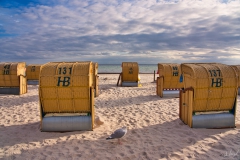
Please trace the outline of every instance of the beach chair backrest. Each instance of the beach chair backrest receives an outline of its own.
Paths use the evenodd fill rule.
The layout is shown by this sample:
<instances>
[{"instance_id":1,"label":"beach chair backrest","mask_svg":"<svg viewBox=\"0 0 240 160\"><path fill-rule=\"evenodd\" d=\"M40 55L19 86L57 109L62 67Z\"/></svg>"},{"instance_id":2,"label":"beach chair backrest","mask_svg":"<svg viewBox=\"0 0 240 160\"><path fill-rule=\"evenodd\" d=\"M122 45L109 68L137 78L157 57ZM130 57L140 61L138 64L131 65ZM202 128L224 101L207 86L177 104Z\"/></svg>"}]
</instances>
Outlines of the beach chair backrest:
<instances>
[{"instance_id":1,"label":"beach chair backrest","mask_svg":"<svg viewBox=\"0 0 240 160\"><path fill-rule=\"evenodd\" d=\"M183 76L184 89L189 88L193 88L193 112L219 111L224 111L231 110L235 105L237 95L238 79L235 70L230 66L218 63L185 63L181 64L181 68Z\"/></svg>"},{"instance_id":2,"label":"beach chair backrest","mask_svg":"<svg viewBox=\"0 0 240 160\"><path fill-rule=\"evenodd\" d=\"M173 89L178 88L178 89L183 87L183 83L180 83L179 78L180 80L181 73L181 69L180 64L174 63L158 63L158 69L159 77L163 77L163 89Z\"/></svg>"},{"instance_id":3,"label":"beach chair backrest","mask_svg":"<svg viewBox=\"0 0 240 160\"><path fill-rule=\"evenodd\" d=\"M20 83L20 76L25 77L26 71L26 63L24 62L1 62L0 65L0 87L18 87L22 85L26 85L27 84Z\"/></svg>"},{"instance_id":4,"label":"beach chair backrest","mask_svg":"<svg viewBox=\"0 0 240 160\"><path fill-rule=\"evenodd\" d=\"M40 75L39 90L40 102L42 109L44 113L72 113L87 112L91 112L91 103L93 103L93 99L91 99L91 93L90 89L93 85L93 67L92 62L50 62L41 66Z\"/></svg>"},{"instance_id":5,"label":"beach chair backrest","mask_svg":"<svg viewBox=\"0 0 240 160\"><path fill-rule=\"evenodd\" d=\"M29 80L39 80L40 69L41 65L37 64L30 64L28 65L27 66L26 71L28 81Z\"/></svg>"},{"instance_id":6,"label":"beach chair backrest","mask_svg":"<svg viewBox=\"0 0 240 160\"><path fill-rule=\"evenodd\" d=\"M122 81L138 82L139 67L137 62L122 62Z\"/></svg>"}]
</instances>

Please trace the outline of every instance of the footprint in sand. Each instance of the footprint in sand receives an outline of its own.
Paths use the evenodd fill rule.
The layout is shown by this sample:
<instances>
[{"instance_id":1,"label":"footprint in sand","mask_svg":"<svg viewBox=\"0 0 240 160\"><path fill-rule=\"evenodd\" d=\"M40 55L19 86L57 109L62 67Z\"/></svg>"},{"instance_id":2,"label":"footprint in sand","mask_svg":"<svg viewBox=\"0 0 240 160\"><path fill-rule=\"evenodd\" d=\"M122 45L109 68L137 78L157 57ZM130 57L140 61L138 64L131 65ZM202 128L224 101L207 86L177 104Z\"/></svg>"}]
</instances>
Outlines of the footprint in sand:
<instances>
[{"instance_id":1,"label":"footprint in sand","mask_svg":"<svg viewBox=\"0 0 240 160\"><path fill-rule=\"evenodd\" d=\"M162 158L166 158L167 156L167 154L160 154L161 159Z\"/></svg>"},{"instance_id":2,"label":"footprint in sand","mask_svg":"<svg viewBox=\"0 0 240 160\"><path fill-rule=\"evenodd\" d=\"M129 150L130 155L131 154L134 154L134 151L133 150Z\"/></svg>"},{"instance_id":3,"label":"footprint in sand","mask_svg":"<svg viewBox=\"0 0 240 160\"><path fill-rule=\"evenodd\" d=\"M80 154L76 154L77 157L82 157L82 155Z\"/></svg>"},{"instance_id":4,"label":"footprint in sand","mask_svg":"<svg viewBox=\"0 0 240 160\"><path fill-rule=\"evenodd\" d=\"M180 155L175 153L170 155L170 159L181 159L183 157Z\"/></svg>"},{"instance_id":5,"label":"footprint in sand","mask_svg":"<svg viewBox=\"0 0 240 160\"><path fill-rule=\"evenodd\" d=\"M125 154L124 153L120 153L120 156L124 157Z\"/></svg>"},{"instance_id":6,"label":"footprint in sand","mask_svg":"<svg viewBox=\"0 0 240 160\"><path fill-rule=\"evenodd\" d=\"M220 150L224 150L225 152L226 148L224 145L215 143L210 143L209 146L211 146L213 148Z\"/></svg>"},{"instance_id":7,"label":"footprint in sand","mask_svg":"<svg viewBox=\"0 0 240 160\"><path fill-rule=\"evenodd\" d=\"M121 123L122 121L122 119L118 120L118 123Z\"/></svg>"},{"instance_id":8,"label":"footprint in sand","mask_svg":"<svg viewBox=\"0 0 240 160\"><path fill-rule=\"evenodd\" d=\"M210 136L211 138L217 141L219 140L219 138L212 136Z\"/></svg>"},{"instance_id":9,"label":"footprint in sand","mask_svg":"<svg viewBox=\"0 0 240 160\"><path fill-rule=\"evenodd\" d=\"M147 152L143 152L142 155L146 158L148 159L148 153Z\"/></svg>"},{"instance_id":10,"label":"footprint in sand","mask_svg":"<svg viewBox=\"0 0 240 160\"><path fill-rule=\"evenodd\" d=\"M166 101L169 103L173 103L173 101L171 100Z\"/></svg>"},{"instance_id":11,"label":"footprint in sand","mask_svg":"<svg viewBox=\"0 0 240 160\"><path fill-rule=\"evenodd\" d=\"M36 144L32 142L28 143L34 146L36 146Z\"/></svg>"},{"instance_id":12,"label":"footprint in sand","mask_svg":"<svg viewBox=\"0 0 240 160\"><path fill-rule=\"evenodd\" d=\"M191 144L195 144L196 142L197 141L193 138L188 138L187 141L187 143Z\"/></svg>"},{"instance_id":13,"label":"footprint in sand","mask_svg":"<svg viewBox=\"0 0 240 160\"><path fill-rule=\"evenodd\" d=\"M74 151L79 151L79 147L74 147Z\"/></svg>"},{"instance_id":14,"label":"footprint in sand","mask_svg":"<svg viewBox=\"0 0 240 160\"><path fill-rule=\"evenodd\" d=\"M148 123L150 123L150 120L145 119L144 121Z\"/></svg>"},{"instance_id":15,"label":"footprint in sand","mask_svg":"<svg viewBox=\"0 0 240 160\"><path fill-rule=\"evenodd\" d=\"M50 151L45 152L49 155L52 155L52 152Z\"/></svg>"},{"instance_id":16,"label":"footprint in sand","mask_svg":"<svg viewBox=\"0 0 240 160\"><path fill-rule=\"evenodd\" d=\"M132 120L129 120L129 122L132 126L133 125L136 123Z\"/></svg>"},{"instance_id":17,"label":"footprint in sand","mask_svg":"<svg viewBox=\"0 0 240 160\"><path fill-rule=\"evenodd\" d=\"M134 116L136 116L136 114L134 113L131 114Z\"/></svg>"},{"instance_id":18,"label":"footprint in sand","mask_svg":"<svg viewBox=\"0 0 240 160\"><path fill-rule=\"evenodd\" d=\"M182 125L180 126L185 125L182 121L181 121L180 120L179 125Z\"/></svg>"}]
</instances>

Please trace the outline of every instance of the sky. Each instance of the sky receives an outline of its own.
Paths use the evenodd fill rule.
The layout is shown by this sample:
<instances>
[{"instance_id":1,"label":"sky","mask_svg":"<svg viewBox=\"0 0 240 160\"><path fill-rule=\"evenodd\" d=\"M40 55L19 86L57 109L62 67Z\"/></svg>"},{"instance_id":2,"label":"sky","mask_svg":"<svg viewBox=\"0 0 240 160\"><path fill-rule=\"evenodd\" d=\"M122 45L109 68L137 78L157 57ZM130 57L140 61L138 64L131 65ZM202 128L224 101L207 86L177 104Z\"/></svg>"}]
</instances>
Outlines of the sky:
<instances>
[{"instance_id":1,"label":"sky","mask_svg":"<svg viewBox=\"0 0 240 160\"><path fill-rule=\"evenodd\" d=\"M92 61L101 64L120 64L123 62L137 62L141 64L174 63L208 63L215 62L227 64L240 64L240 0L0 0L0 62L24 61L28 64L39 64L56 61Z\"/></svg>"}]
</instances>

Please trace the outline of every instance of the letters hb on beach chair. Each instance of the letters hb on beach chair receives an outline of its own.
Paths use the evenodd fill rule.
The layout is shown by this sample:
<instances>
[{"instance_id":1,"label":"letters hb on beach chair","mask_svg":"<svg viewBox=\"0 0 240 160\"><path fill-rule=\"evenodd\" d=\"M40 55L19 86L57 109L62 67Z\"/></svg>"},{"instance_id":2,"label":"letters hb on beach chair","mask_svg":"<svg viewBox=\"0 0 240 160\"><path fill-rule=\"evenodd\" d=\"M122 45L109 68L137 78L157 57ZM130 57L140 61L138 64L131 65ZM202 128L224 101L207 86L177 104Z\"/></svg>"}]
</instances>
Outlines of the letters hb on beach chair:
<instances>
[{"instance_id":1,"label":"letters hb on beach chair","mask_svg":"<svg viewBox=\"0 0 240 160\"><path fill-rule=\"evenodd\" d=\"M11 94L20 95L26 93L27 93L27 85L25 73L26 73L26 63L24 62L1 62L0 65L0 94Z\"/></svg>"},{"instance_id":2,"label":"letters hb on beach chair","mask_svg":"<svg viewBox=\"0 0 240 160\"><path fill-rule=\"evenodd\" d=\"M237 102L237 97L238 79L236 73L233 68L227 65L216 63L201 64L199 63L197 64L181 64L182 74L183 74L184 90L180 91L180 101L179 116L182 121L186 124L193 128L222 128L235 127L235 121Z\"/></svg>"},{"instance_id":3,"label":"letters hb on beach chair","mask_svg":"<svg viewBox=\"0 0 240 160\"><path fill-rule=\"evenodd\" d=\"M41 131L66 131L89 130L93 130L94 118L94 105L93 70L93 66L92 62L50 62L41 66L40 75L39 91L40 107Z\"/></svg>"},{"instance_id":4,"label":"letters hb on beach chair","mask_svg":"<svg viewBox=\"0 0 240 160\"><path fill-rule=\"evenodd\" d=\"M158 67L159 77L157 77L157 85L156 89L157 95L161 97L166 96L175 97L179 97L179 91L182 87L183 89L183 83L180 83L179 81L181 73L181 71L180 64L164 63L158 63Z\"/></svg>"},{"instance_id":5,"label":"letters hb on beach chair","mask_svg":"<svg viewBox=\"0 0 240 160\"><path fill-rule=\"evenodd\" d=\"M231 67L233 67L236 72L238 76L238 95L240 95L240 65L231 65Z\"/></svg>"},{"instance_id":6,"label":"letters hb on beach chair","mask_svg":"<svg viewBox=\"0 0 240 160\"><path fill-rule=\"evenodd\" d=\"M29 64L31 65L27 65L26 71L27 77L27 83L30 85L38 85L39 83L39 79L40 69L41 65L37 64Z\"/></svg>"},{"instance_id":7,"label":"letters hb on beach chair","mask_svg":"<svg viewBox=\"0 0 240 160\"><path fill-rule=\"evenodd\" d=\"M122 62L122 66L121 81L121 86L125 86L138 87L138 81L139 67L137 62Z\"/></svg>"}]
</instances>

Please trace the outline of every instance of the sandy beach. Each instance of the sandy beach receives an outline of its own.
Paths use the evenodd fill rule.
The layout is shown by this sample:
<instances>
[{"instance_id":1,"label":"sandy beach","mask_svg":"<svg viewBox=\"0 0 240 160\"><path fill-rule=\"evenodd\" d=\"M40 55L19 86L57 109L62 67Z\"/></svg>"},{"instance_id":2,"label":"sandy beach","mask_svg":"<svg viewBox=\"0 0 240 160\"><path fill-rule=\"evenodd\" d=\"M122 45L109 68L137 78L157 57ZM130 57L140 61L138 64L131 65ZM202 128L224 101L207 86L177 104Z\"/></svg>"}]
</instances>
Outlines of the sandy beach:
<instances>
[{"instance_id":1,"label":"sandy beach","mask_svg":"<svg viewBox=\"0 0 240 160\"><path fill-rule=\"evenodd\" d=\"M0 95L0 159L15 159L19 160L34 159L74 159L93 160L97 159L102 160L112 160L116 159L125 160L135 160L147 159L151 160L164 159L182 159L186 160L191 159L197 159L201 160L206 159L227 159L240 159L240 96L238 96L238 106L236 120L236 128L222 129L196 129L190 128L179 119L179 98L161 98L156 95L156 83L153 82L153 74L140 74L142 87L117 87L118 74L99 74L99 97L95 97L95 106L96 116L100 117L104 124L96 127L93 131L80 131L59 133L57 132L41 132L39 128L40 120L38 86L28 85L28 93L20 96L16 95ZM118 145L117 140L105 140L111 133L122 126L127 126L128 132L122 140L122 145Z\"/></svg>"}]
</instances>

